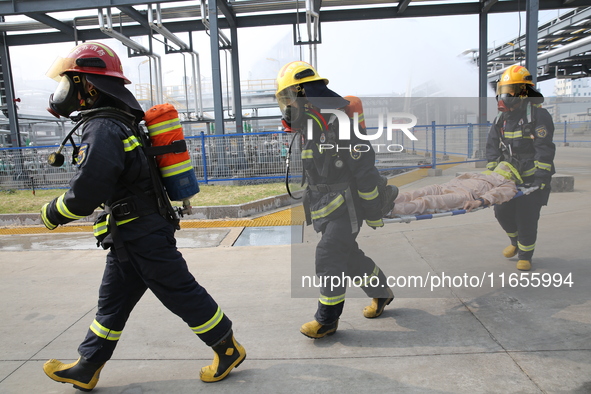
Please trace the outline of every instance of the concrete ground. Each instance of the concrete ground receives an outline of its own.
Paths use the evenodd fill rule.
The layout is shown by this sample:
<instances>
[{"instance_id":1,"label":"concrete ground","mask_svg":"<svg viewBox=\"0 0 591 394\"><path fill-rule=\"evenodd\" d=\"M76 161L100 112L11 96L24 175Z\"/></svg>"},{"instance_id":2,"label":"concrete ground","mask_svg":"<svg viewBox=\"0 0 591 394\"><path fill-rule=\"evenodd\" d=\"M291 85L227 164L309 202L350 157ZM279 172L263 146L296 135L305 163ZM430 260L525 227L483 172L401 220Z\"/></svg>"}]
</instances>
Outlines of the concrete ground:
<instances>
[{"instance_id":1,"label":"concrete ground","mask_svg":"<svg viewBox=\"0 0 591 394\"><path fill-rule=\"evenodd\" d=\"M379 319L365 319L361 312L368 301L358 289L351 289L336 335L316 341L300 335L299 326L313 318L318 291L302 288L302 276L313 275L314 247L319 237L306 227L302 243L264 246L231 246L240 234L240 229L192 229L179 232L179 246L197 280L204 285L234 322L235 337L247 348L247 360L222 382L206 384L198 379L199 368L210 363L213 352L198 340L180 319L171 314L148 292L140 302L131 317L112 360L104 367L95 393L336 393L386 392L421 393L591 393L591 148L559 147L556 162L559 174L575 175L575 192L551 194L549 205L543 208L532 272L523 274L515 268L516 258L506 259L500 254L508 240L489 209L460 216L389 225L374 231L364 226L358 239L363 250L390 276L397 279L396 298ZM71 362L77 358L77 347L94 317L105 252L94 247L91 234L0 235L0 298L0 333L0 393L74 393L72 386L55 383L45 376L41 366L49 357ZM459 171L476 169L461 165L444 171L441 177L427 177L403 187L412 189L428 183L447 181Z\"/></svg>"}]
</instances>

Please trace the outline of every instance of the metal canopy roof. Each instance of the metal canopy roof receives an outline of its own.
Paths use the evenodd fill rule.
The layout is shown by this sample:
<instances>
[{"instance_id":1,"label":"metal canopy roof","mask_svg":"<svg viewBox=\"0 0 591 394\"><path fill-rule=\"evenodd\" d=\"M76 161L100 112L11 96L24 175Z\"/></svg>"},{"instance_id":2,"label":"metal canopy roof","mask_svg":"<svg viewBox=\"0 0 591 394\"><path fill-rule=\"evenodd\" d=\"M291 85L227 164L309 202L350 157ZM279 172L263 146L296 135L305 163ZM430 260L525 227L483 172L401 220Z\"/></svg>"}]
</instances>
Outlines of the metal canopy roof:
<instances>
[{"instance_id":1,"label":"metal canopy roof","mask_svg":"<svg viewBox=\"0 0 591 394\"><path fill-rule=\"evenodd\" d=\"M557 44L569 49L568 39L586 29L586 25L574 31L565 26L561 31L548 32L536 49L538 10L545 10L591 6L591 0L382 0L212 0L206 1L130 0L95 0L91 1L69 0L0 0L0 61L4 70L6 97L2 97L3 104L8 104L9 118L16 118L8 48L12 46L94 40L113 36L142 55L159 57L135 43L128 37L151 35L162 30L167 31L169 39L176 33L209 30L211 50L213 75L216 130L224 132L224 108L222 101L219 50L231 50L233 80L239 81L237 28L304 24L310 22L310 15L314 15L316 24L332 22L461 15L480 15L480 50L483 54L487 48L487 14L495 13L525 11L528 17L524 39L527 48L525 56L531 63L528 67L536 68L536 53ZM241 94L239 84L235 84L233 93L236 129L241 130ZM487 63L480 60L479 64L479 95L486 98ZM506 56L517 54L501 47L489 54L496 64L508 63ZM582 52L568 52L568 58L548 56L548 67L561 60L566 68L571 58ZM154 5L163 25L155 28L151 11ZM306 42L298 42L313 47L320 41L311 38ZM108 29L104 29L103 9L107 12ZM18 134L16 123L11 121L11 133ZM226 38L220 29L230 29L230 39ZM78 11L76 18L66 12ZM481 111L480 118L486 120L486 113ZM119 15L111 15L114 9L119 9ZM81 15L87 9L89 16ZM22 16L26 16L28 20L22 21Z\"/></svg>"},{"instance_id":2,"label":"metal canopy roof","mask_svg":"<svg viewBox=\"0 0 591 394\"><path fill-rule=\"evenodd\" d=\"M538 82L554 78L579 78L591 75L591 7L574 9L551 21L539 26L537 44L538 56L537 60L538 70ZM489 50L487 56L489 82L494 81L500 74L503 68L525 60L525 49L526 35L524 34L508 42Z\"/></svg>"},{"instance_id":3,"label":"metal canopy roof","mask_svg":"<svg viewBox=\"0 0 591 394\"><path fill-rule=\"evenodd\" d=\"M32 19L27 22L8 22L0 23L0 31L7 31L6 42L9 46L38 44L73 41L75 33L80 41L105 38L104 34L100 31L97 16L92 15L63 20L48 14L69 11L94 10L98 8L118 8L122 13L114 16L121 25L121 32L127 36L138 36L148 34L146 11L133 8L153 4L162 4L162 16L168 30L174 33L205 30L200 22L201 12L198 2L161 0L155 1L98 0L90 2L83 2L75 0L21 0L17 2L13 0L0 0L0 16L24 15ZM399 1L385 0L317 0L321 23L341 21L479 14L484 11L490 13L523 11L525 1L504 1L490 0L478 2L472 1L403 0ZM305 20L304 7L304 0L238 0L232 1L218 0L217 5L221 12L218 24L219 28L265 26L291 24ZM539 0L539 9L543 10L575 7L591 5L590 0ZM183 3L194 5L178 5Z\"/></svg>"}]
</instances>

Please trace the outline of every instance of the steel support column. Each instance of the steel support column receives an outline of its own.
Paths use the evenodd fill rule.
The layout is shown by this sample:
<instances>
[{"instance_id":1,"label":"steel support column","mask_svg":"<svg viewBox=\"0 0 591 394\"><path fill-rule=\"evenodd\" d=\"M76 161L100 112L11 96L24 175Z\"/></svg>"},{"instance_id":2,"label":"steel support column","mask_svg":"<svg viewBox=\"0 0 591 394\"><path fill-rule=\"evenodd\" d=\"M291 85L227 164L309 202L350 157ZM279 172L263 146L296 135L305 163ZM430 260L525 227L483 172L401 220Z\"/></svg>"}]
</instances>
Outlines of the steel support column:
<instances>
[{"instance_id":1,"label":"steel support column","mask_svg":"<svg viewBox=\"0 0 591 394\"><path fill-rule=\"evenodd\" d=\"M488 94L487 77L488 47L487 43L488 39L488 19L487 21L488 13L483 12L479 14L479 55L478 60L479 74L479 97L486 98ZM486 106L479 113L479 123L482 123L482 120L486 121ZM484 118L480 118L484 115Z\"/></svg>"},{"instance_id":2,"label":"steel support column","mask_svg":"<svg viewBox=\"0 0 591 394\"><path fill-rule=\"evenodd\" d=\"M9 51L9 47L6 42L6 33L2 32L0 35L0 64L2 71L6 95L5 102L1 104L6 105L9 122L9 125L12 142L12 147L20 147L21 145L20 133L18 121L18 115L16 109L15 95ZM3 21L4 17L0 17Z\"/></svg>"},{"instance_id":3,"label":"steel support column","mask_svg":"<svg viewBox=\"0 0 591 394\"><path fill-rule=\"evenodd\" d=\"M212 73L213 93L215 125L215 134L225 134L224 127L224 112L222 92L221 70L220 59L219 37L217 0L208 0L209 27L210 43L211 51Z\"/></svg>"},{"instance_id":4,"label":"steel support column","mask_svg":"<svg viewBox=\"0 0 591 394\"><path fill-rule=\"evenodd\" d=\"M538 24L539 4L539 0L526 0L526 59L525 66L532 74L534 86L537 82L537 69L538 35Z\"/></svg>"},{"instance_id":5,"label":"steel support column","mask_svg":"<svg viewBox=\"0 0 591 394\"><path fill-rule=\"evenodd\" d=\"M242 110L241 97L239 57L238 46L237 21L235 12L232 7L226 0L220 0L218 3L220 10L224 15L230 29L231 53L232 81L233 106L236 125L236 132L239 133L243 132L242 121Z\"/></svg>"},{"instance_id":6,"label":"steel support column","mask_svg":"<svg viewBox=\"0 0 591 394\"><path fill-rule=\"evenodd\" d=\"M483 9L479 15L479 56L478 60L479 72L479 110L478 121L479 125L478 130L479 136L478 141L478 147L475 154L475 159L483 159L485 154L484 155L488 131L486 127L482 126L487 123L487 102L488 98L487 73L488 51L488 13Z\"/></svg>"},{"instance_id":7,"label":"steel support column","mask_svg":"<svg viewBox=\"0 0 591 394\"><path fill-rule=\"evenodd\" d=\"M242 115L241 94L239 65L238 42L237 28L235 25L230 27L231 33L231 41L232 45L231 54L232 76L234 112L236 127L236 133L243 133L242 119Z\"/></svg>"},{"instance_id":8,"label":"steel support column","mask_svg":"<svg viewBox=\"0 0 591 394\"><path fill-rule=\"evenodd\" d=\"M12 75L12 69L10 61L9 47L6 41L6 32L0 33L0 65L2 68L5 92L6 107L8 116L12 147L21 147L21 142L17 111L16 106L14 85ZM33 179L24 170L22 150L18 149L13 158L15 167L14 176L14 181L22 181L24 187L28 186ZM0 16L0 21L4 21L4 17Z\"/></svg>"}]
</instances>

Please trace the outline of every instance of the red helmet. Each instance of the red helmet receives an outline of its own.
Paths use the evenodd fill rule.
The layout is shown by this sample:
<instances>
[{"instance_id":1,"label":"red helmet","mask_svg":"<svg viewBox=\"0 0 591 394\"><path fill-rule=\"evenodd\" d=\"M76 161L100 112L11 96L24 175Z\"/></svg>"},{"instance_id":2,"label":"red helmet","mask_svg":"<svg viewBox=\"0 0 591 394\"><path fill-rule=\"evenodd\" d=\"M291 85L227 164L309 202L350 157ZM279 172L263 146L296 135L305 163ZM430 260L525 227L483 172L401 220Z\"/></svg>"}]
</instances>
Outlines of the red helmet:
<instances>
[{"instance_id":1,"label":"red helmet","mask_svg":"<svg viewBox=\"0 0 591 394\"><path fill-rule=\"evenodd\" d=\"M88 42L79 45L72 49L68 55L64 58L58 58L46 74L48 76L53 79L57 79L66 72L71 72L91 74L104 75L123 79L125 84L129 84L132 82L124 76L121 62L117 54L110 48L102 43L94 42Z\"/></svg>"},{"instance_id":2,"label":"red helmet","mask_svg":"<svg viewBox=\"0 0 591 394\"><path fill-rule=\"evenodd\" d=\"M143 111L141 106L130 91L123 86L132 82L123 75L121 61L115 52L106 45L96 42L88 42L77 46L69 52L67 56L56 60L46 75L57 80L59 84L54 94L50 95L48 111L57 117L61 116L69 117L72 112L91 108L96 102L97 90L128 106L140 120L143 115ZM88 90L85 86L85 81L93 85L92 89Z\"/></svg>"}]
</instances>

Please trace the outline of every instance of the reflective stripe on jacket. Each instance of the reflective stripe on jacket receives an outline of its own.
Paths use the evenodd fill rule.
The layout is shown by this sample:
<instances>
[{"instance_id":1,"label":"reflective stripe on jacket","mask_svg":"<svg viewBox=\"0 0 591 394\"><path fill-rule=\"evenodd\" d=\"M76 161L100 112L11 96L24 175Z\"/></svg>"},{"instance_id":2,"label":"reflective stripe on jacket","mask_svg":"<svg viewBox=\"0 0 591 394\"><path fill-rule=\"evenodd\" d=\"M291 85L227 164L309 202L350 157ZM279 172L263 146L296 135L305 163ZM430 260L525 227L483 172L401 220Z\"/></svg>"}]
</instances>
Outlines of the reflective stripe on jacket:
<instances>
[{"instance_id":1,"label":"reflective stripe on jacket","mask_svg":"<svg viewBox=\"0 0 591 394\"><path fill-rule=\"evenodd\" d=\"M381 223L381 204L377 186L380 179L379 173L375 166L375 153L372 147L351 133L351 140L346 141L338 139L338 123L337 119L331 119L326 129L323 122L319 120L313 122L313 139L305 141L301 155L307 181L309 185L321 187L307 189L311 217L316 231L320 231L326 221L348 213L354 222L360 222L365 218L368 222L373 221L377 224ZM364 146L363 152L358 152L353 148L359 144ZM331 185L348 185L348 187L331 188ZM311 112L310 117L317 118L322 115ZM349 193L350 202L347 202L347 193ZM344 127L351 127L350 123Z\"/></svg>"},{"instance_id":2,"label":"reflective stripe on jacket","mask_svg":"<svg viewBox=\"0 0 591 394\"><path fill-rule=\"evenodd\" d=\"M555 173L554 163L555 145L552 141L554 132L554 124L550 115L546 109L532 106L531 112L533 120L529 123L526 109L502 113L489 131L486 148L487 168L493 170L500 161L508 161L517 168L524 183L530 183L537 179L549 185L551 176Z\"/></svg>"},{"instance_id":3,"label":"reflective stripe on jacket","mask_svg":"<svg viewBox=\"0 0 591 394\"><path fill-rule=\"evenodd\" d=\"M153 186L147 159L141 147L141 143L130 128L117 119L108 117L98 117L89 119L82 127L81 148L77 160L77 171L70 182L70 189L62 195L51 202L42 211L43 222L55 225L64 224L91 215L95 209L102 205L109 207L116 202L136 196L138 190L149 192L153 190ZM117 223L121 224L133 222L138 224L123 230L126 226L122 226L121 234L124 240L134 239L167 225L165 219L157 213L136 217L117 218ZM135 198L136 209L146 211L152 204L156 205L154 196L143 198Z\"/></svg>"}]
</instances>

